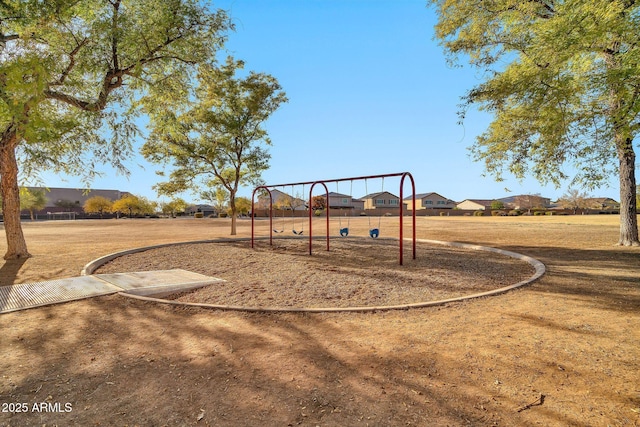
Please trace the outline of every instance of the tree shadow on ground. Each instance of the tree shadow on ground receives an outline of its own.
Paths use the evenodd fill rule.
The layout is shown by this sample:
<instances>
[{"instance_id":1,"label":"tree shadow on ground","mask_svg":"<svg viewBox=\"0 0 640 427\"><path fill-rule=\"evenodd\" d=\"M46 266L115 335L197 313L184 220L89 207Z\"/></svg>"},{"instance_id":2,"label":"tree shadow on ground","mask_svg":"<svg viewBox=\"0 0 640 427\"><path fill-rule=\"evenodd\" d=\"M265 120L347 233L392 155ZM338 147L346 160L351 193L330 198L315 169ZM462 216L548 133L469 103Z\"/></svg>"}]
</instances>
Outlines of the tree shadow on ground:
<instances>
[{"instance_id":1,"label":"tree shadow on ground","mask_svg":"<svg viewBox=\"0 0 640 427\"><path fill-rule=\"evenodd\" d=\"M17 277L20 270L27 260L28 259L23 258L15 260L5 260L0 268L0 286L11 285L14 283Z\"/></svg>"},{"instance_id":2,"label":"tree shadow on ground","mask_svg":"<svg viewBox=\"0 0 640 427\"><path fill-rule=\"evenodd\" d=\"M614 311L636 313L640 311L640 251L636 248L613 247L602 249L585 249L537 246L498 245L487 242L461 242L495 247L533 257L545 264L546 268L545 276L529 288L534 292L560 295L585 301L592 306Z\"/></svg>"},{"instance_id":3,"label":"tree shadow on ground","mask_svg":"<svg viewBox=\"0 0 640 427\"><path fill-rule=\"evenodd\" d=\"M562 412L562 408L541 406L538 411L518 411L539 396L532 377L559 375L553 360L557 352L542 353L535 342L522 343L522 347L501 351L496 328L478 328L472 339L460 335L460 330L478 321L464 318L470 307L375 314L244 314L165 306L110 296L0 316L0 327L4 332L3 347L10 350L0 363L3 378L0 389L1 401L71 403L72 412L0 413L0 419L11 425L57 424L62 425L218 425L222 426L265 425L538 425L581 425L580 419ZM459 341L466 342L466 351L458 351ZM589 374L577 364L580 376ZM540 328L522 321L525 328ZM379 330L372 324L385 325Z\"/></svg>"},{"instance_id":4,"label":"tree shadow on ground","mask_svg":"<svg viewBox=\"0 0 640 427\"><path fill-rule=\"evenodd\" d=\"M369 343L344 339L344 326L319 316L287 315L246 315L163 307L113 296L14 314L16 322L32 316L38 326L19 333L13 332L3 315L0 322L6 333L3 342L13 350L11 356L0 362L4 376L0 393L4 401L27 402L30 406L45 401L73 406L71 412L50 411L46 413L30 410L26 413L0 414L9 425L57 424L62 425L91 425L97 423L108 425L317 425L355 425L361 423L373 425L458 425L502 420L499 414L465 409L458 405L459 400L477 400L479 406L490 404L471 379L454 378L440 368L438 360L444 355L432 350L417 355L411 348L413 343L390 337L388 346L380 346L373 337ZM29 360L30 370L23 367L23 360Z\"/></svg>"}]
</instances>

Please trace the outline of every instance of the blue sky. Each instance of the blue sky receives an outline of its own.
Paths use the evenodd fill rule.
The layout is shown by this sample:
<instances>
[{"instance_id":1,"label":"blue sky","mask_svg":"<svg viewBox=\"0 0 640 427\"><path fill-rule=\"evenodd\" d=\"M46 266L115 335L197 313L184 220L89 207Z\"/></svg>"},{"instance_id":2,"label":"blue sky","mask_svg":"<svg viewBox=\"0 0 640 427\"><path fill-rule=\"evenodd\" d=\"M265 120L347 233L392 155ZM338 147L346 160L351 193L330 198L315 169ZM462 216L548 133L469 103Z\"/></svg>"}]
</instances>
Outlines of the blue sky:
<instances>
[{"instance_id":1,"label":"blue sky","mask_svg":"<svg viewBox=\"0 0 640 427\"><path fill-rule=\"evenodd\" d=\"M540 184L532 178L521 182L511 178L497 184L492 177L483 177L483 166L469 158L467 149L491 121L488 115L475 112L469 113L463 127L458 125L456 111L462 95L482 80L482 74L466 65L461 68L447 67L442 49L432 38L436 15L422 0L224 0L213 3L215 7L228 10L236 27L226 46L227 53L246 62L246 69L270 74L278 79L289 99L265 125L272 140L270 169L263 174L264 181L272 184L409 171L415 177L417 192L436 192L457 202L469 198L498 198L512 195L537 193L555 199L566 192L568 184L558 189ZM128 162L132 174L127 180L105 167L107 177L95 180L93 188L121 190L148 197L153 200L162 200L151 187L161 179L153 172L159 168L138 157ZM44 174L45 183L51 187L72 187L81 185L78 179ZM611 187L593 191L592 195L619 198L615 177ZM398 195L398 181L386 180L383 188ZM364 183L354 183L353 197L365 195ZM382 190L381 181L369 181L368 192ZM250 196L252 188L244 188L239 195ZM351 192L348 183L338 189L344 193ZM197 201L197 197L185 193L185 200Z\"/></svg>"}]
</instances>

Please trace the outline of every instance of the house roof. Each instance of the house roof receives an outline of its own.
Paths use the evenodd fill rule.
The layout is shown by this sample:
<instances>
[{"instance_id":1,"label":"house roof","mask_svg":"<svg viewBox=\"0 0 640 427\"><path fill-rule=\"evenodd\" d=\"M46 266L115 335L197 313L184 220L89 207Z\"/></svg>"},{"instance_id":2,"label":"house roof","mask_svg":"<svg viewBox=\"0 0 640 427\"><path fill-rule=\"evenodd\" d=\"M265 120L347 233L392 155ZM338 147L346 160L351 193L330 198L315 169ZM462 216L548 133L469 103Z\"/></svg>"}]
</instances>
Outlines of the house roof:
<instances>
[{"instance_id":1,"label":"house roof","mask_svg":"<svg viewBox=\"0 0 640 427\"><path fill-rule=\"evenodd\" d=\"M329 197L333 197L348 198L352 198L352 196L347 195L335 192L330 192L328 193Z\"/></svg>"},{"instance_id":2,"label":"house roof","mask_svg":"<svg viewBox=\"0 0 640 427\"><path fill-rule=\"evenodd\" d=\"M384 194L387 194L393 197L399 198L398 197L398 196L386 191L381 191L383 192L379 192L373 193L360 197L361 200L370 199L372 199Z\"/></svg>"},{"instance_id":3,"label":"house roof","mask_svg":"<svg viewBox=\"0 0 640 427\"><path fill-rule=\"evenodd\" d=\"M514 203L517 199L522 198L529 198L529 197L542 199L546 200L550 200L549 198L542 196L538 195L524 194L520 194L522 195L517 195L505 197L503 198L497 199L495 200L500 201L504 203Z\"/></svg>"},{"instance_id":4,"label":"house roof","mask_svg":"<svg viewBox=\"0 0 640 427\"><path fill-rule=\"evenodd\" d=\"M428 193L419 193L415 195L416 200L417 199L421 199L434 195L438 196L444 199L453 203L455 203L455 202L435 192L430 192ZM405 197L404 200L412 200L412 195Z\"/></svg>"},{"instance_id":5,"label":"house roof","mask_svg":"<svg viewBox=\"0 0 640 427\"><path fill-rule=\"evenodd\" d=\"M463 203L467 201L471 202L484 206L491 206L491 205L495 199L466 199L459 203Z\"/></svg>"},{"instance_id":6,"label":"house roof","mask_svg":"<svg viewBox=\"0 0 640 427\"><path fill-rule=\"evenodd\" d=\"M597 202L601 203L608 202L618 203L617 201L611 198L605 197L601 197L597 198L589 198L585 199L586 201L593 202Z\"/></svg>"}]
</instances>

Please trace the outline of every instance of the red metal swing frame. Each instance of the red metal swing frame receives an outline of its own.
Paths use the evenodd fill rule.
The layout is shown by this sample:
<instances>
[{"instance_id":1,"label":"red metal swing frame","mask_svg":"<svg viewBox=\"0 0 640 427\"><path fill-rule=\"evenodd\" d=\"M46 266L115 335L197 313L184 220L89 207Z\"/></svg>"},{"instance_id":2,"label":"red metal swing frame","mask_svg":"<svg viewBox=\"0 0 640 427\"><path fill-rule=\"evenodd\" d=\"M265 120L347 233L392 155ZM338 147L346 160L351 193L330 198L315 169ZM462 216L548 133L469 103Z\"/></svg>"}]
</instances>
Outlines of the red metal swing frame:
<instances>
[{"instance_id":1,"label":"red metal swing frame","mask_svg":"<svg viewBox=\"0 0 640 427\"><path fill-rule=\"evenodd\" d=\"M303 185L311 185L309 192L309 254L312 255L313 243L313 228L312 217L313 211L311 208L313 201L313 190L316 185L321 185L325 188L326 206L326 250L330 251L330 207L328 183L374 179L378 178L401 177L399 189L400 198L399 209L399 264L403 266L403 248L404 236L403 213L404 213L403 206L404 195L403 191L405 179L408 177L411 183L412 193L412 259L416 259L416 236L415 183L412 175L408 172L402 172L398 173L364 176L323 180L271 185L263 185L255 188L252 195L251 224L251 247L254 248L255 232L254 222L255 218L255 196L258 191L265 190L269 195L269 214L270 228L269 244L273 245L273 197L270 191L275 188L280 187Z\"/></svg>"}]
</instances>

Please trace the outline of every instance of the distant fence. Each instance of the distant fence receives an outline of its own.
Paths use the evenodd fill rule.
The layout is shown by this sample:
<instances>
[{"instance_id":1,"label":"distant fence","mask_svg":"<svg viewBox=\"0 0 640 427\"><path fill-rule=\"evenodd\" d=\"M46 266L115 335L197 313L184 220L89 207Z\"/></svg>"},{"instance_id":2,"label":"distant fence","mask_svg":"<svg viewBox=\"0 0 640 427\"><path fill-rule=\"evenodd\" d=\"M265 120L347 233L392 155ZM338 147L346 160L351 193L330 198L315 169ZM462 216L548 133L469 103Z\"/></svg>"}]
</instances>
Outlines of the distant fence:
<instances>
[{"instance_id":1,"label":"distant fence","mask_svg":"<svg viewBox=\"0 0 640 427\"><path fill-rule=\"evenodd\" d=\"M490 210L479 211L475 210L451 209L420 209L416 211L416 216L515 216L514 209ZM575 211L571 209L555 209L549 210L534 209L530 210L519 210L519 215L587 215L610 214L619 214L619 210L579 209ZM355 209L342 209L332 208L330 211L330 217L345 216L398 216L398 208ZM284 210L273 208L273 218L288 217L294 217L299 218L308 216L308 210ZM268 209L255 209L255 216L268 218ZM318 210L318 216L322 217L326 216L325 210ZM411 215L411 210L403 209L403 215Z\"/></svg>"}]
</instances>

